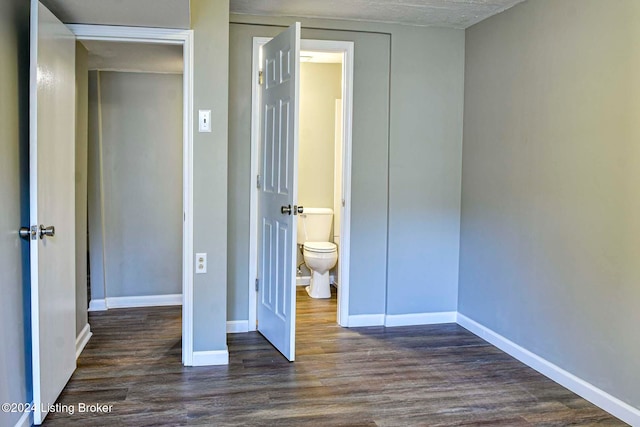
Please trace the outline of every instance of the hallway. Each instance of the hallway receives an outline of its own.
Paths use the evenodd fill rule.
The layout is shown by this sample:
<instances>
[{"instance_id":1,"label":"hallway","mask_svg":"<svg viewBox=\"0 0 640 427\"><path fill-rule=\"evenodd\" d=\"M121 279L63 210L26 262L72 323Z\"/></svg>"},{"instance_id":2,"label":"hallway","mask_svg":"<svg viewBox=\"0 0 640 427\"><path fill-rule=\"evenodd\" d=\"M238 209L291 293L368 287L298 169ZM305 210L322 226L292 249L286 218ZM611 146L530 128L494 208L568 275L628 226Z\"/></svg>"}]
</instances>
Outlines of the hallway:
<instances>
[{"instance_id":1,"label":"hallway","mask_svg":"<svg viewBox=\"0 0 640 427\"><path fill-rule=\"evenodd\" d=\"M246 425L389 426L414 425L444 426L463 425L625 425L603 411L454 324L412 327L343 329L335 323L336 299L312 301L299 286L297 297L297 362L289 363L256 332L228 335L230 362L228 366L188 368L181 365L181 311L179 307L123 309L89 313L94 336L78 361L78 368L59 399L59 403L77 408L79 403L113 405L110 413L51 413L44 424L52 426L118 425L123 426L161 425Z\"/></svg>"}]
</instances>

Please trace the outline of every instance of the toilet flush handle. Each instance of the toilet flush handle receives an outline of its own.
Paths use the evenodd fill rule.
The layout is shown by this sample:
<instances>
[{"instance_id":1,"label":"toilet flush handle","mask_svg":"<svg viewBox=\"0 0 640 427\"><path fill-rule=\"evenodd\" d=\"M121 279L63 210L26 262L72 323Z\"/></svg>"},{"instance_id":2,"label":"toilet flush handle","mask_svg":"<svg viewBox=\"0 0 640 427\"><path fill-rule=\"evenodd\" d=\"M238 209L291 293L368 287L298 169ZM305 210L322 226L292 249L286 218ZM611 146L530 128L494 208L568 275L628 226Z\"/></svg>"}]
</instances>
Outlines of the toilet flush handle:
<instances>
[{"instance_id":1,"label":"toilet flush handle","mask_svg":"<svg viewBox=\"0 0 640 427\"><path fill-rule=\"evenodd\" d=\"M304 212L304 207L302 206L298 206L294 205L293 209L294 215L301 214L305 213Z\"/></svg>"}]
</instances>

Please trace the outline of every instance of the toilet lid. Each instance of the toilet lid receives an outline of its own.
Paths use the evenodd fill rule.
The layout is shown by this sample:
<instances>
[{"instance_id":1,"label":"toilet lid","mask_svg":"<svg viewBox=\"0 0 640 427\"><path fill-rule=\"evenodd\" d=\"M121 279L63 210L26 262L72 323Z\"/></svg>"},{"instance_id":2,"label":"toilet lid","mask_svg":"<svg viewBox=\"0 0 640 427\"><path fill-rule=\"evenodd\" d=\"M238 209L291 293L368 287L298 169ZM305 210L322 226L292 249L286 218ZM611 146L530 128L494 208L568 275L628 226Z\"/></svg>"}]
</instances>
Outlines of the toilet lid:
<instances>
[{"instance_id":1,"label":"toilet lid","mask_svg":"<svg viewBox=\"0 0 640 427\"><path fill-rule=\"evenodd\" d=\"M336 251L337 247L334 243L328 242L304 242L304 249L312 252L323 253L328 253Z\"/></svg>"}]
</instances>

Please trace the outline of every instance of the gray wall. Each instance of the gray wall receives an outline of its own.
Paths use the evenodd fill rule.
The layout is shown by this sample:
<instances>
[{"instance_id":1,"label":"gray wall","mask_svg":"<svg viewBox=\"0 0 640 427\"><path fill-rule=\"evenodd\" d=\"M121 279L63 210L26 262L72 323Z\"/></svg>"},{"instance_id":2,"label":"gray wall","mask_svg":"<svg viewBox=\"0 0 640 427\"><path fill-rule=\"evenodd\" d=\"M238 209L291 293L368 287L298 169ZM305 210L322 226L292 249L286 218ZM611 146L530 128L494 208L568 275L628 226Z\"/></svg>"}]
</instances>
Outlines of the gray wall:
<instances>
[{"instance_id":1,"label":"gray wall","mask_svg":"<svg viewBox=\"0 0 640 427\"><path fill-rule=\"evenodd\" d=\"M194 350L199 351L226 350L227 252L227 174L229 66L229 0L191 0L191 27L194 31L194 111L201 109L212 109L212 133L197 133L197 120L194 120L194 253L208 252L208 274L194 275Z\"/></svg>"},{"instance_id":2,"label":"gray wall","mask_svg":"<svg viewBox=\"0 0 640 427\"><path fill-rule=\"evenodd\" d=\"M4 0L0 3L0 199L2 210L0 217L0 282L3 295L0 299L0 317L2 325L12 325L0 329L0 402L27 402L31 400L29 359L30 355L29 337L25 338L25 331L29 330L28 262L24 262L29 249L17 236L18 226L28 223L28 72L28 41L29 3L24 1ZM214 134L195 135L195 175L200 181L196 183L195 204L195 251L208 251L215 259L208 261L211 274L199 276L196 280L194 311L195 322L194 337L196 350L213 350L226 349L226 330L225 326L226 306L226 181L228 58L228 1L191 0L192 21L196 39L195 60L197 71L195 76L196 108L209 107L218 113L214 116ZM0 412L0 426L13 426L21 415Z\"/></svg>"},{"instance_id":3,"label":"gray wall","mask_svg":"<svg viewBox=\"0 0 640 427\"><path fill-rule=\"evenodd\" d=\"M195 113L199 109L212 109L212 133L197 133L197 119L192 122L194 135L193 172L194 258L196 252L208 253L208 274L194 275L194 323L193 330L195 351L207 351L226 350L227 250L227 153L229 45L229 0L190 0L191 27L194 32L194 100L193 107ZM99 298L99 287L94 280L100 273L91 264L92 298ZM99 157L89 146L89 165ZM91 207L89 217L89 232L93 234ZM95 80L90 77L90 90L95 90ZM95 188L98 183L89 179L89 188ZM95 242L89 241L92 248Z\"/></svg>"},{"instance_id":4,"label":"gray wall","mask_svg":"<svg viewBox=\"0 0 640 427\"><path fill-rule=\"evenodd\" d=\"M457 309L457 291L464 62L464 32L460 30L410 27L369 23L302 19L303 38L355 40L354 103L350 314L400 314L450 311ZM231 28L230 81L229 204L228 320L242 320L248 318L248 266L249 190L251 74L251 37L256 36L273 36L283 28L270 25L288 25L295 19L233 15Z\"/></svg>"},{"instance_id":5,"label":"gray wall","mask_svg":"<svg viewBox=\"0 0 640 427\"><path fill-rule=\"evenodd\" d=\"M352 254L362 254L351 258L351 314L383 313L385 301L387 195L386 190L387 175L388 127L389 39L388 34L367 34L363 33L315 30L302 29L302 38L355 41L355 63L353 137L353 159L367 159L367 162L354 162L352 177ZM244 320L248 319L249 217L250 167L251 89L251 77L252 37L257 36L275 36L283 28L258 25L232 24L230 30L230 93L229 172L229 297L228 302L229 320Z\"/></svg>"},{"instance_id":6,"label":"gray wall","mask_svg":"<svg viewBox=\"0 0 640 427\"><path fill-rule=\"evenodd\" d=\"M76 42L76 114L75 177L76 187L75 196L76 212L75 216L76 226L76 263L76 335L78 335L88 323L87 303L87 175L88 143L88 70L87 66L88 52L81 43Z\"/></svg>"},{"instance_id":7,"label":"gray wall","mask_svg":"<svg viewBox=\"0 0 640 427\"><path fill-rule=\"evenodd\" d=\"M298 204L307 207L318 207L333 208L334 204L335 134L335 100L342 98L342 64L310 63L301 63L300 77L299 140L298 179Z\"/></svg>"},{"instance_id":8,"label":"gray wall","mask_svg":"<svg viewBox=\"0 0 640 427\"><path fill-rule=\"evenodd\" d=\"M0 289L2 293L0 300L0 376L0 402L30 402L30 391L27 385L30 368L26 363L30 355L28 345L30 337L24 337L30 325L28 308L24 305L29 303L28 284L23 285L23 273L28 277L28 262L24 262L28 254L28 243L23 243L16 232L21 225L28 225L28 152L28 111L29 41L28 36L29 14L29 3L19 0L3 0L0 4L0 230ZM0 412L0 426L13 426L22 414Z\"/></svg>"},{"instance_id":9,"label":"gray wall","mask_svg":"<svg viewBox=\"0 0 640 427\"><path fill-rule=\"evenodd\" d=\"M88 78L88 167L87 185L88 207L88 218L90 262L91 300L105 299L104 253L103 225L101 173L100 166L102 162L101 156L99 116L98 75L97 71L90 71Z\"/></svg>"},{"instance_id":10,"label":"gray wall","mask_svg":"<svg viewBox=\"0 0 640 427\"><path fill-rule=\"evenodd\" d=\"M606 2L598 0L539 0L526 2L469 29L466 35L466 63L462 217L459 302L460 312L564 369L640 409L640 341L637 328L640 323L640 262L640 199L637 187L640 180L639 124L640 104L640 49L640 2L633 0Z\"/></svg>"},{"instance_id":11,"label":"gray wall","mask_svg":"<svg viewBox=\"0 0 640 427\"><path fill-rule=\"evenodd\" d=\"M92 108L99 107L91 113L98 114L101 125L97 139L91 138L90 144L94 146L102 144L103 196L102 216L104 231L103 236L94 236L99 240L103 238L107 297L182 294L182 75L114 72L99 72L99 99L91 102ZM100 177L100 164L90 170L94 181ZM102 258L100 248L90 255L99 263ZM90 135L97 136L93 130Z\"/></svg>"},{"instance_id":12,"label":"gray wall","mask_svg":"<svg viewBox=\"0 0 640 427\"><path fill-rule=\"evenodd\" d=\"M393 32L391 99L391 122L389 162L389 222L388 291L387 314L425 313L455 311L457 306L462 142L464 73L464 31L450 29L399 27Z\"/></svg>"}]
</instances>

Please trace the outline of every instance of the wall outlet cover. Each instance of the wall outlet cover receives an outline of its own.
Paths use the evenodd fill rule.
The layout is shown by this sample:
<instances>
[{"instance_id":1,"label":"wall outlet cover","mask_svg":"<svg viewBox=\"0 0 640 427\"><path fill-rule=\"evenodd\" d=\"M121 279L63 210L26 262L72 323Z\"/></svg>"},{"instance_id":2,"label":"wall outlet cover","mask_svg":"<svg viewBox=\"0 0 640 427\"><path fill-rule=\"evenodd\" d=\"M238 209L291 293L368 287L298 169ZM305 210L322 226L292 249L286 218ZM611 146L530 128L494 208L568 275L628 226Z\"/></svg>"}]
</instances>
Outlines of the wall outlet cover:
<instances>
[{"instance_id":1,"label":"wall outlet cover","mask_svg":"<svg viewBox=\"0 0 640 427\"><path fill-rule=\"evenodd\" d=\"M203 274L207 272L207 254L205 253L196 253L195 262L195 273L198 274Z\"/></svg>"}]
</instances>

